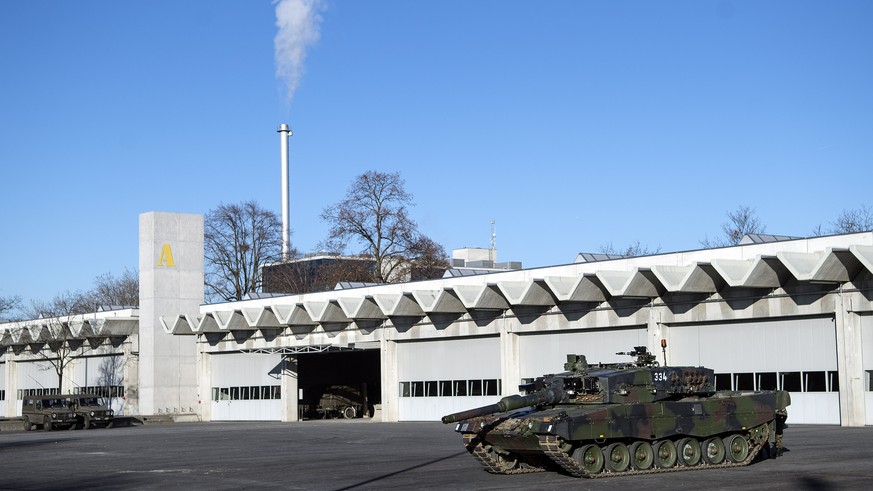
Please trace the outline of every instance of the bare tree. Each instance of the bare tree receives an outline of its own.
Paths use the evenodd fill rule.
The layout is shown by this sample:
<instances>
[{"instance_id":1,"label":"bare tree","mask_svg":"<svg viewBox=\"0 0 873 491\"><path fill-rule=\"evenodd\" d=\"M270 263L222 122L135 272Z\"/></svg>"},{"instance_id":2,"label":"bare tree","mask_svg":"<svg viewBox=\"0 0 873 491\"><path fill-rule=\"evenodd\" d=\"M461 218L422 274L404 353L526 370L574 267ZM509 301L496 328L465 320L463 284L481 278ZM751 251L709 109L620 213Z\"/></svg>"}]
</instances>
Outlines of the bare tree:
<instances>
[{"instance_id":1,"label":"bare tree","mask_svg":"<svg viewBox=\"0 0 873 491\"><path fill-rule=\"evenodd\" d=\"M333 250L342 251L352 242L361 247L361 253L372 257L375 263L372 281L382 283L405 280L419 251L414 250L426 238L417 230L417 225L408 215L407 207L413 206L412 195L405 190L405 183L399 173L384 173L376 171L368 171L354 180L342 201L325 208L321 216L330 226L327 242Z\"/></svg>"},{"instance_id":2,"label":"bare tree","mask_svg":"<svg viewBox=\"0 0 873 491\"><path fill-rule=\"evenodd\" d=\"M116 277L111 273L107 273L97 277L93 288L91 291L95 298L97 305L123 306L139 306L139 277L136 269L131 270L126 268L120 276Z\"/></svg>"},{"instance_id":3,"label":"bare tree","mask_svg":"<svg viewBox=\"0 0 873 491\"><path fill-rule=\"evenodd\" d=\"M819 236L829 234L835 234L854 233L873 230L873 208L866 205L862 205L857 209L844 209L838 217L830 223L830 227L826 230L820 225L816 226L812 233L813 236Z\"/></svg>"},{"instance_id":4,"label":"bare tree","mask_svg":"<svg viewBox=\"0 0 873 491\"><path fill-rule=\"evenodd\" d=\"M0 297L0 322L4 322L8 320L13 320L9 318L9 313L16 311L21 305L21 296L10 296L8 297Z\"/></svg>"},{"instance_id":5,"label":"bare tree","mask_svg":"<svg viewBox=\"0 0 873 491\"><path fill-rule=\"evenodd\" d=\"M240 204L220 205L206 214L205 221L205 233L204 238L207 298L232 301L241 300L246 294L259 291L262 285L262 267L266 264L281 260L281 223L274 212L261 208L254 200Z\"/></svg>"},{"instance_id":6,"label":"bare tree","mask_svg":"<svg viewBox=\"0 0 873 491\"><path fill-rule=\"evenodd\" d=\"M46 327L49 331L48 350L41 349L33 354L38 358L52 367L57 375L57 390L62 392L62 383L66 369L72 363L77 352L86 349L83 345L72 341L72 335L68 326L71 319L76 315L91 311L88 307L90 300L86 294L65 292L58 295L48 302L33 302L28 311L29 319L44 319Z\"/></svg>"},{"instance_id":7,"label":"bare tree","mask_svg":"<svg viewBox=\"0 0 873 491\"><path fill-rule=\"evenodd\" d=\"M642 245L640 241L636 241L623 248L615 248L612 243L600 246L599 251L604 254L617 255L628 257L645 256L660 253L661 247L659 246L651 250L647 245Z\"/></svg>"},{"instance_id":8,"label":"bare tree","mask_svg":"<svg viewBox=\"0 0 873 491\"><path fill-rule=\"evenodd\" d=\"M735 210L727 213L728 220L722 224L722 228L723 236L712 239L706 238L700 242L704 247L709 248L730 246L739 244L743 237L748 234L757 234L764 233L766 228L757 217L754 209L747 206L741 205Z\"/></svg>"},{"instance_id":9,"label":"bare tree","mask_svg":"<svg viewBox=\"0 0 873 491\"><path fill-rule=\"evenodd\" d=\"M426 236L420 235L417 241L412 243L410 249L410 263L412 267L410 274L412 280L440 278L451 265L449 257L445 250L440 244Z\"/></svg>"}]
</instances>

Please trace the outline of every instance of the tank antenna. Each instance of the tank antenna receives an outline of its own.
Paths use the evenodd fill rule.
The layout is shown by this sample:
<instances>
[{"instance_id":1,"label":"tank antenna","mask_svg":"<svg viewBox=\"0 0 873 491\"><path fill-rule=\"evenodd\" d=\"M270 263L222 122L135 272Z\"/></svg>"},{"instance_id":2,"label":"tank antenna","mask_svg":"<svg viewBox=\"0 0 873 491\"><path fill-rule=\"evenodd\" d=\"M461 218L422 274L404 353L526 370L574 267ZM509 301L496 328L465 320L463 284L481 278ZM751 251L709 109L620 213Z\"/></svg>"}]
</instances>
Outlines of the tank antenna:
<instances>
[{"instance_id":1,"label":"tank antenna","mask_svg":"<svg viewBox=\"0 0 873 491\"><path fill-rule=\"evenodd\" d=\"M667 365L666 354L667 340L662 338L661 340L661 344L664 361L664 366L666 367Z\"/></svg>"}]
</instances>

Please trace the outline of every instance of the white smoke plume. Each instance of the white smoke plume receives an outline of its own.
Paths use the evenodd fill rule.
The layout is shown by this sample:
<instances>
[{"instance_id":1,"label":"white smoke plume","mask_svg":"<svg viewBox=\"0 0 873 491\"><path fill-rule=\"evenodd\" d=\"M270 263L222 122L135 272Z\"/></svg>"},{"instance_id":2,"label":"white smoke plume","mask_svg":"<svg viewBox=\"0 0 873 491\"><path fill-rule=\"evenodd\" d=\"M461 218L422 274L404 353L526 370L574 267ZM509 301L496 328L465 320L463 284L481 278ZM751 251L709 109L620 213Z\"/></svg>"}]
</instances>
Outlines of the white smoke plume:
<instances>
[{"instance_id":1,"label":"white smoke plume","mask_svg":"<svg viewBox=\"0 0 873 491\"><path fill-rule=\"evenodd\" d=\"M286 98L289 103L293 98L303 73L303 67L307 48L317 42L319 38L320 25L322 20L320 13L325 7L325 2L321 0L279 0L274 2L276 9L276 23L278 30L274 40L275 51L276 73L277 78L285 84Z\"/></svg>"}]
</instances>

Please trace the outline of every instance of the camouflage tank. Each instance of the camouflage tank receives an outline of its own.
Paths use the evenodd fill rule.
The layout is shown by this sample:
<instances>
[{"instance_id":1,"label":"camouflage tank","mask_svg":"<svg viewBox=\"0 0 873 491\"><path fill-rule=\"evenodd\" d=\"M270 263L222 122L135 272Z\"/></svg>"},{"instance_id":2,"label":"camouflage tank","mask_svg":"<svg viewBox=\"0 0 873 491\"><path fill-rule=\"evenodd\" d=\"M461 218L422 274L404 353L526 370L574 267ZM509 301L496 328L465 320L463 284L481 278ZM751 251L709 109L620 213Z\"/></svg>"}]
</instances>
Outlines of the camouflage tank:
<instances>
[{"instance_id":1,"label":"camouflage tank","mask_svg":"<svg viewBox=\"0 0 873 491\"><path fill-rule=\"evenodd\" d=\"M775 443L776 456L781 455L783 429L791 396L786 391L715 391L713 370L702 367L661 367L646 347L637 347L631 352L617 354L636 356L635 363L589 365L583 355L568 355L564 373L544 376L518 388L527 394L507 396L495 404L444 416L442 423L457 423L454 430L462 434L464 446L489 472L499 474L538 472L559 467L573 476L595 478L650 473L730 467L747 465L764 449L769 453L771 440Z\"/></svg>"}]
</instances>

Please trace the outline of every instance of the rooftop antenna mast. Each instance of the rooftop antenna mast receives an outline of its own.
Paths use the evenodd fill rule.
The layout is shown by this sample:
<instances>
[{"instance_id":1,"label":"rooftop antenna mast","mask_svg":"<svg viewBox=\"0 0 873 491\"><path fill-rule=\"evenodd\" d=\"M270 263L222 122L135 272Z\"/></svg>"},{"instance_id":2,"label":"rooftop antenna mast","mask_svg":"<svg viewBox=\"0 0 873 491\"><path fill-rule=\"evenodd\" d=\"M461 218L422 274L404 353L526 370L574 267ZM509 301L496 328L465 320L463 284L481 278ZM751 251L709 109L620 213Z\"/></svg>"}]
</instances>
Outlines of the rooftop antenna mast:
<instances>
[{"instance_id":1,"label":"rooftop antenna mast","mask_svg":"<svg viewBox=\"0 0 873 491\"><path fill-rule=\"evenodd\" d=\"M491 224L491 234L489 254L489 261L496 261L496 220L492 219Z\"/></svg>"}]
</instances>

